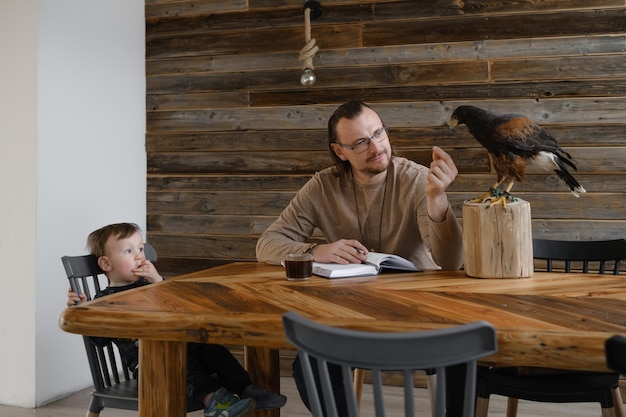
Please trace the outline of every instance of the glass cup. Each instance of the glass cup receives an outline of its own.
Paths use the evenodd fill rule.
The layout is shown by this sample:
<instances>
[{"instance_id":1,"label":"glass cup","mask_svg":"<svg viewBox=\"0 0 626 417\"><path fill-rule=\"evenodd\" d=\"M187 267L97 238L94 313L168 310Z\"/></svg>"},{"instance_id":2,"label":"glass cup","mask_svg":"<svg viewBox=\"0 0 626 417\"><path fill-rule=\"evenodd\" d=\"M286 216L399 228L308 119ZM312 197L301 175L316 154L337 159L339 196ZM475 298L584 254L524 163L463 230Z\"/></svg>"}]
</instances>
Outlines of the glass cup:
<instances>
[{"instance_id":1,"label":"glass cup","mask_svg":"<svg viewBox=\"0 0 626 417\"><path fill-rule=\"evenodd\" d=\"M287 280L305 280L310 279L312 273L313 255L304 253L293 253L287 255L283 261L286 273Z\"/></svg>"}]
</instances>

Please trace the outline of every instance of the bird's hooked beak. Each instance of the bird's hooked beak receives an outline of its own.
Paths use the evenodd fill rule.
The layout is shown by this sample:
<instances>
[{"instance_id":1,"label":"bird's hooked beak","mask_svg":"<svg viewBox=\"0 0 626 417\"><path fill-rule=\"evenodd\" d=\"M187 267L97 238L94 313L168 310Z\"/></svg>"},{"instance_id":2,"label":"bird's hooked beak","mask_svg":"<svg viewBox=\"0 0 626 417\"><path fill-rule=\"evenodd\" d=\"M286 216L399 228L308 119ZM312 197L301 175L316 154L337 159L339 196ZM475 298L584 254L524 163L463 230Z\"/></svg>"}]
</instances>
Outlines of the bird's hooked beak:
<instances>
[{"instance_id":1,"label":"bird's hooked beak","mask_svg":"<svg viewBox=\"0 0 626 417\"><path fill-rule=\"evenodd\" d=\"M454 130L454 129L458 124L458 120L457 116L454 115L449 119L448 124L450 130Z\"/></svg>"}]
</instances>

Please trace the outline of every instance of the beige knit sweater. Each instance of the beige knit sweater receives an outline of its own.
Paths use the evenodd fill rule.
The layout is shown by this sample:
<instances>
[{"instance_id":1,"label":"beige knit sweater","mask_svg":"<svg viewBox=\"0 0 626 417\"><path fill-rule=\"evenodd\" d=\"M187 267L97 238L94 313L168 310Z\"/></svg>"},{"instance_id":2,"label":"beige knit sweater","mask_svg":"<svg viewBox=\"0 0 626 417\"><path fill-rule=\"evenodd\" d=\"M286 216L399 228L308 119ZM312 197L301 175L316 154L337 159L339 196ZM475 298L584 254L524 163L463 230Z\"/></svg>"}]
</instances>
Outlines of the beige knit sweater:
<instances>
[{"instance_id":1,"label":"beige knit sweater","mask_svg":"<svg viewBox=\"0 0 626 417\"><path fill-rule=\"evenodd\" d=\"M353 179L350 172L340 177L335 177L330 167L315 174L298 192L276 221L260 236L255 249L258 261L278 264L286 254L305 251L316 228L320 230L328 243L341 239L356 239L372 250L379 252L396 254L410 260L420 269L459 269L463 264L462 229L449 206L444 222L436 223L428 217L425 191L428 169L404 158L394 157L389 167L386 181L372 186L363 186Z\"/></svg>"}]
</instances>

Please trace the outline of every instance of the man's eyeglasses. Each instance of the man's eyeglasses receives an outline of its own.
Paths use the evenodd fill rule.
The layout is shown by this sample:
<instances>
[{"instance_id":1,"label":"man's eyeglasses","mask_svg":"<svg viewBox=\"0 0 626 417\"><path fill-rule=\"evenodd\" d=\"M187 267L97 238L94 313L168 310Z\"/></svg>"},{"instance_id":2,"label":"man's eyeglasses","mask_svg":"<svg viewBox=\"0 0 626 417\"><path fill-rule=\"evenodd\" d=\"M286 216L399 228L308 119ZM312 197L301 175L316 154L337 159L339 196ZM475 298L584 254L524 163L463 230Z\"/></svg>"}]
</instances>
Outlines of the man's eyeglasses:
<instances>
[{"instance_id":1,"label":"man's eyeglasses","mask_svg":"<svg viewBox=\"0 0 626 417\"><path fill-rule=\"evenodd\" d=\"M351 150L357 154L363 153L368 150L371 142L373 140L377 143L382 142L387 136L387 128L384 124L382 127L378 129L373 133L371 137L359 139L352 146L336 142L339 145L343 147Z\"/></svg>"}]
</instances>

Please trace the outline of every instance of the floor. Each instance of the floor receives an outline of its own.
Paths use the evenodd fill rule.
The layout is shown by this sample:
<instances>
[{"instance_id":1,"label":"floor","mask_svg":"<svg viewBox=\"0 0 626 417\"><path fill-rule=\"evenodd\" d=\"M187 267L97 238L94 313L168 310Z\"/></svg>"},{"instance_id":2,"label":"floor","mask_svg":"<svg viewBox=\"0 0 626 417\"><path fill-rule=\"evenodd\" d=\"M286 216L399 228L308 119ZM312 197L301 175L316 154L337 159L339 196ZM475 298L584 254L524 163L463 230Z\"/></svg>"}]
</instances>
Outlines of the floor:
<instances>
[{"instance_id":1,"label":"floor","mask_svg":"<svg viewBox=\"0 0 626 417\"><path fill-rule=\"evenodd\" d=\"M61 400L36 409L27 409L0 405L0 416L5 417L84 417L88 406L90 389L85 389ZM520 401L518 417L597 417L601 415L599 404L548 404ZM282 417L305 417L310 415L301 402L291 378L281 378L282 392L290 398L281 412ZM430 416L428 397L426 390L419 389L416 400L418 416ZM504 417L506 401L503 397L494 396L490 403L490 417ZM106 409L101 412L101 417L136 417L138 412L121 410ZM365 385L363 400L363 417L373 416L371 404L367 402L366 396L369 385ZM389 417L401 416L402 412L401 406L389 410ZM400 393L399 389L395 387L390 387L388 398L399 397ZM202 411L188 414L188 417L203 417Z\"/></svg>"}]
</instances>

